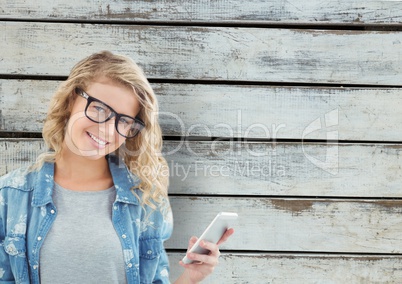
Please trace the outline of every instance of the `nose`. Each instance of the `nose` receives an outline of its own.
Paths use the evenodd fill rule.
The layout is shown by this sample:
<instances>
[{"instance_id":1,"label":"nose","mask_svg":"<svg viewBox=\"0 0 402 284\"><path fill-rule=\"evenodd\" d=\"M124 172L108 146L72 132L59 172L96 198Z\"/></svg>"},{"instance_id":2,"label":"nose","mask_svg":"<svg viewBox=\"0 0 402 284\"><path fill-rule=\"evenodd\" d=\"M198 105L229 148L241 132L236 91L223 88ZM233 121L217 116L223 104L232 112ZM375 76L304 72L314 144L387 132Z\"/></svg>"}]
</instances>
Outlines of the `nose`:
<instances>
[{"instance_id":1,"label":"nose","mask_svg":"<svg viewBox=\"0 0 402 284\"><path fill-rule=\"evenodd\" d=\"M108 130L107 134L111 135L112 136L116 135L116 129L115 124L116 118L114 117L109 121L107 122L107 126Z\"/></svg>"},{"instance_id":2,"label":"nose","mask_svg":"<svg viewBox=\"0 0 402 284\"><path fill-rule=\"evenodd\" d=\"M115 121L115 117L114 117L109 120L103 123L100 123L99 126L99 131L105 133L107 139L108 136L112 136L116 135Z\"/></svg>"}]
</instances>

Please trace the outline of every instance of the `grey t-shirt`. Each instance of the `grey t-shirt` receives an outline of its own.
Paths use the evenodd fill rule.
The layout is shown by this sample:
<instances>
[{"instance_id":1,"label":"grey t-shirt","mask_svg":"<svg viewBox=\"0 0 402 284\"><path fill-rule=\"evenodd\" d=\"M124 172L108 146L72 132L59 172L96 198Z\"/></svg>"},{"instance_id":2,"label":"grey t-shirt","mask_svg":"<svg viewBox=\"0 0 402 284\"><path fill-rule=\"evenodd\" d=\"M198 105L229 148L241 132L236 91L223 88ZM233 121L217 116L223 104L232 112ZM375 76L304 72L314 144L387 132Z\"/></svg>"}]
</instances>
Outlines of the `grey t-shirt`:
<instances>
[{"instance_id":1,"label":"grey t-shirt","mask_svg":"<svg viewBox=\"0 0 402 284\"><path fill-rule=\"evenodd\" d=\"M44 241L40 254L40 277L41 283L61 284L80 283L126 283L122 247L112 223L112 207L116 194L114 187L100 191L75 191L63 188L55 183L53 198L57 211L57 217Z\"/></svg>"}]
</instances>

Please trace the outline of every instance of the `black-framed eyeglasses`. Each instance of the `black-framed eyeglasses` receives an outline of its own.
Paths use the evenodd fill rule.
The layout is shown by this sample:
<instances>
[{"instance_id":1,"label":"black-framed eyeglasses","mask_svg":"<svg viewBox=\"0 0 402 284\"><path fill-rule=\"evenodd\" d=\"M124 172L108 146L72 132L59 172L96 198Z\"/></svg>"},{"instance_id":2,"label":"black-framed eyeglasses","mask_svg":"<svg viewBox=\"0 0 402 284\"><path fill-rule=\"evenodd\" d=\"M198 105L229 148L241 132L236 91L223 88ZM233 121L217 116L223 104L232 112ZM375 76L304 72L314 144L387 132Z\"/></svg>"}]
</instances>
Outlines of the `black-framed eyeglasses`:
<instances>
[{"instance_id":1,"label":"black-framed eyeglasses","mask_svg":"<svg viewBox=\"0 0 402 284\"><path fill-rule=\"evenodd\" d=\"M74 92L87 100L87 104L85 108L85 114L87 118L96 123L103 123L115 117L115 127L118 133L122 136L128 138L132 138L136 136L145 126L144 122L140 119L136 117L134 118L130 116L124 114L120 114L115 111L109 106L103 102L89 95L83 90L77 87Z\"/></svg>"}]
</instances>

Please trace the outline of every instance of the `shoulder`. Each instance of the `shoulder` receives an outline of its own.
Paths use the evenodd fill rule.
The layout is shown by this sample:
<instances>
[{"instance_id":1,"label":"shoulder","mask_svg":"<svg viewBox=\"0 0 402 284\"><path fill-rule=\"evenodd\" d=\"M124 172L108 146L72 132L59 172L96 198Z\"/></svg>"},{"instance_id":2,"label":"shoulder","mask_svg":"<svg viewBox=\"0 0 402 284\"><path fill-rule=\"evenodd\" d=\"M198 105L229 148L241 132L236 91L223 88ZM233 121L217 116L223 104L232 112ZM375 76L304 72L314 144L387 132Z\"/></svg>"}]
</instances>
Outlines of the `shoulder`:
<instances>
[{"instance_id":1,"label":"shoulder","mask_svg":"<svg viewBox=\"0 0 402 284\"><path fill-rule=\"evenodd\" d=\"M148 199L150 204L143 203L145 194L139 187L141 181L139 177L130 171L122 159L114 155L109 155L108 158L109 162L109 166L113 179L116 190L117 200L126 203L137 205L131 208L140 212L134 222L138 228L142 238L158 238L167 239L171 234L173 226L173 218L169 200L167 196L163 198L158 202L152 199Z\"/></svg>"},{"instance_id":2,"label":"shoulder","mask_svg":"<svg viewBox=\"0 0 402 284\"><path fill-rule=\"evenodd\" d=\"M147 205L143 205L143 214L141 220L138 220L140 223L136 225L139 226L142 238L148 238L152 236L165 240L171 236L173 229L173 216L168 198L159 203L155 203L156 208Z\"/></svg>"},{"instance_id":3,"label":"shoulder","mask_svg":"<svg viewBox=\"0 0 402 284\"><path fill-rule=\"evenodd\" d=\"M35 172L31 171L29 166L24 166L8 173L0 178L0 216L4 215L6 210L12 217L16 212L20 212L26 208L23 204L29 204L30 197L34 187L34 179ZM11 206L13 209L10 211Z\"/></svg>"},{"instance_id":4,"label":"shoulder","mask_svg":"<svg viewBox=\"0 0 402 284\"><path fill-rule=\"evenodd\" d=\"M32 190L30 185L32 182L32 178L34 174L35 176L35 172L30 169L32 165L28 165L17 169L10 172L5 175L0 177L0 190L2 190L6 188L12 188L21 190L25 191L29 191Z\"/></svg>"},{"instance_id":5,"label":"shoulder","mask_svg":"<svg viewBox=\"0 0 402 284\"><path fill-rule=\"evenodd\" d=\"M115 155L110 154L107 157L109 165L109 168L111 172L113 179L119 181L117 182L122 182L126 185L129 185L134 186L139 184L140 180L138 176L137 176L129 170L127 166L123 160Z\"/></svg>"}]
</instances>

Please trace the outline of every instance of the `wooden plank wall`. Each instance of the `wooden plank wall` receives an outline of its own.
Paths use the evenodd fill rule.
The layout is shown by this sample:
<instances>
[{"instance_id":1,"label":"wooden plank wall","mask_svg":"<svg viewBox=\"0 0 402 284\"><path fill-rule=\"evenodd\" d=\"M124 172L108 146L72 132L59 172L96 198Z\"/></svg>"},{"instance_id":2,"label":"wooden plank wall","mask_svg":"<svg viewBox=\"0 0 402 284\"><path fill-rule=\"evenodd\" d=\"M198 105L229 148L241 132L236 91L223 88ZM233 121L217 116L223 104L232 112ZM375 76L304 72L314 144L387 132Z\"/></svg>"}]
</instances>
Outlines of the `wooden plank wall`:
<instances>
[{"instance_id":1,"label":"wooden plank wall","mask_svg":"<svg viewBox=\"0 0 402 284\"><path fill-rule=\"evenodd\" d=\"M217 211L237 211L240 215L235 235L223 248L220 266L206 283L402 283L402 162L401 154L402 96L400 87L402 70L402 1L320 1L238 0L90 1L0 0L0 175L32 161L44 148L40 133L48 101L60 81L64 79L75 62L93 52L106 49L131 56L143 67L159 97L161 108L161 122L165 139L165 154L170 166L171 178L170 194L175 218L175 232L166 245L171 261L173 279L182 271L177 263L184 253L189 236L200 233ZM191 226L198 220L201 226Z\"/></svg>"}]
</instances>

